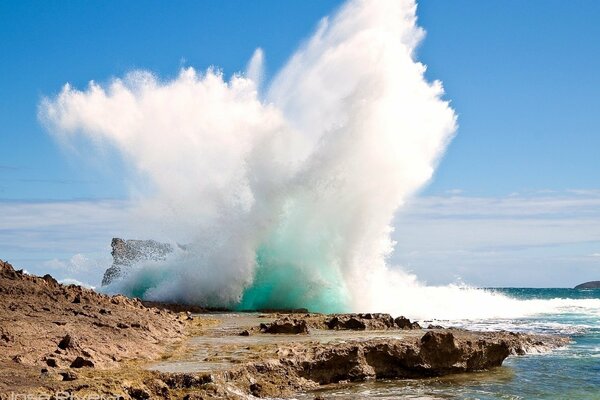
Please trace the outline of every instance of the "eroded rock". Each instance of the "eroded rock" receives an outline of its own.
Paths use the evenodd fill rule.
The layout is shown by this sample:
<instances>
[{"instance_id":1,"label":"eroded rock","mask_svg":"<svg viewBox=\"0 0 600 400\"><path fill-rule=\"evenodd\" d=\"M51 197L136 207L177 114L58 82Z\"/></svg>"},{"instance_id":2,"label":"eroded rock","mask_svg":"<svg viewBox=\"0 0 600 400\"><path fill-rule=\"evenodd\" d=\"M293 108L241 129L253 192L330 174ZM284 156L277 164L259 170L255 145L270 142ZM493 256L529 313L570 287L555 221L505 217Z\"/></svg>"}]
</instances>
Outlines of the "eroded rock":
<instances>
[{"instance_id":1,"label":"eroded rock","mask_svg":"<svg viewBox=\"0 0 600 400\"><path fill-rule=\"evenodd\" d=\"M261 323L260 328L261 332L265 333L278 334L308 334L309 330L308 326L305 320L288 317L284 317L271 323Z\"/></svg>"},{"instance_id":2,"label":"eroded rock","mask_svg":"<svg viewBox=\"0 0 600 400\"><path fill-rule=\"evenodd\" d=\"M421 326L416 322L412 322L407 318L400 316L395 319L394 322L397 327L401 329L409 330L416 329L421 329Z\"/></svg>"}]
</instances>

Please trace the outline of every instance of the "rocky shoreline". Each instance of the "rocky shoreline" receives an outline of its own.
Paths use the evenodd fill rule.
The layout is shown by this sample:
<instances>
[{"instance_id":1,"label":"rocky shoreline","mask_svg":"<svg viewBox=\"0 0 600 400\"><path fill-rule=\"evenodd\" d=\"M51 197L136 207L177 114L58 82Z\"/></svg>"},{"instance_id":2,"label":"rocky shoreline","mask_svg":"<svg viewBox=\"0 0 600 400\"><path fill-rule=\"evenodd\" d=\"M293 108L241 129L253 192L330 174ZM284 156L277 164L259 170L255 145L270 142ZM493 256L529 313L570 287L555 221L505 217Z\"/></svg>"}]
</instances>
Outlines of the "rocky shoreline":
<instances>
[{"instance_id":1,"label":"rocky shoreline","mask_svg":"<svg viewBox=\"0 0 600 400\"><path fill-rule=\"evenodd\" d=\"M68 393L79 398L98 396L129 399L176 398L196 399L217 398L231 399L285 397L318 388L322 385L378 379L422 378L490 369L499 366L509 355L543 351L565 345L570 340L563 337L519 334L508 332L475 332L431 326L423 328L407 319L379 313L326 315L305 313L271 313L242 317L238 314L191 314L182 306L147 303L121 296L107 296L73 285L61 285L50 276L36 277L14 270L10 264L0 261L0 398L9 399L12 394L45 394ZM189 370L177 371L173 366L187 365Z\"/></svg>"}]
</instances>

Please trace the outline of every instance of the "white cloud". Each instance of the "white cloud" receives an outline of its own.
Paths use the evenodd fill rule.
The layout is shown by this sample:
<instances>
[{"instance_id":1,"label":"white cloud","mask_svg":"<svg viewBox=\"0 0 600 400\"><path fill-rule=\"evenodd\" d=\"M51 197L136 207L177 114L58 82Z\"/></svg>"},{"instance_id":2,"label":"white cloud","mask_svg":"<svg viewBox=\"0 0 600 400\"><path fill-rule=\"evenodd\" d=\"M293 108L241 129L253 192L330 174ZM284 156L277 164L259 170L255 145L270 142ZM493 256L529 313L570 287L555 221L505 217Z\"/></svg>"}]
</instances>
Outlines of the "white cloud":
<instances>
[{"instance_id":1,"label":"white cloud","mask_svg":"<svg viewBox=\"0 0 600 400\"><path fill-rule=\"evenodd\" d=\"M42 265L50 269L67 271L73 273L84 273L96 270L105 266L105 262L93 259L88 256L79 253L74 255L69 260L60 260L56 258L43 262Z\"/></svg>"},{"instance_id":2,"label":"white cloud","mask_svg":"<svg viewBox=\"0 0 600 400\"><path fill-rule=\"evenodd\" d=\"M574 191L500 197L450 197L440 196L416 198L396 217L394 239L398 242L392 259L395 263L408 266L420 277L432 283L445 283L454 279L458 273L466 282L486 286L572 286L578 282L598 278L597 264L589 254L594 254L600 243L600 195L598 191Z\"/></svg>"},{"instance_id":3,"label":"white cloud","mask_svg":"<svg viewBox=\"0 0 600 400\"><path fill-rule=\"evenodd\" d=\"M117 200L79 201L24 202L14 201L0 201L0 258L8 261L20 268L25 267L34 274L50 273L60 279L69 276L93 283L98 283L104 270L110 263L110 241L113 236L130 237L132 206L130 202Z\"/></svg>"}]
</instances>

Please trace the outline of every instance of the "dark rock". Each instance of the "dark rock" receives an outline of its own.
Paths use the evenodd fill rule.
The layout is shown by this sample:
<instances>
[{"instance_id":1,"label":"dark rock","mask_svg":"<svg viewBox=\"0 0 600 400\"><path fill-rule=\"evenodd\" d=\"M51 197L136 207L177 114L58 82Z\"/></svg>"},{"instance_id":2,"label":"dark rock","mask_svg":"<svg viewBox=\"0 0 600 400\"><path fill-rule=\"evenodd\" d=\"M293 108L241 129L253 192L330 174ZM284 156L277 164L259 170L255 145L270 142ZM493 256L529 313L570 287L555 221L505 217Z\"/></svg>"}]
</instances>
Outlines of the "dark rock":
<instances>
[{"instance_id":1,"label":"dark rock","mask_svg":"<svg viewBox=\"0 0 600 400\"><path fill-rule=\"evenodd\" d=\"M58 281L49 274L46 274L41 278L49 284L54 285L58 285Z\"/></svg>"},{"instance_id":2,"label":"dark rock","mask_svg":"<svg viewBox=\"0 0 600 400\"><path fill-rule=\"evenodd\" d=\"M14 340L14 336L6 329L2 327L0 327L0 342L4 342L6 343L13 342Z\"/></svg>"},{"instance_id":3,"label":"dark rock","mask_svg":"<svg viewBox=\"0 0 600 400\"><path fill-rule=\"evenodd\" d=\"M68 334L64 336L58 344L58 347L63 350L73 347L74 343L73 339L72 339L71 335Z\"/></svg>"},{"instance_id":4,"label":"dark rock","mask_svg":"<svg viewBox=\"0 0 600 400\"><path fill-rule=\"evenodd\" d=\"M65 371L63 372L59 372L59 374L62 378L63 381L73 381L79 378L78 377L73 371Z\"/></svg>"},{"instance_id":5,"label":"dark rock","mask_svg":"<svg viewBox=\"0 0 600 400\"><path fill-rule=\"evenodd\" d=\"M251 395L257 397L262 397L262 385L258 383L252 383L249 388Z\"/></svg>"},{"instance_id":6,"label":"dark rock","mask_svg":"<svg viewBox=\"0 0 600 400\"><path fill-rule=\"evenodd\" d=\"M185 389L198 388L208 383L213 382L213 377L209 374L199 374L199 375L188 373L183 373L181 374L169 374L165 375L164 381L167 386L171 389Z\"/></svg>"},{"instance_id":7,"label":"dark rock","mask_svg":"<svg viewBox=\"0 0 600 400\"><path fill-rule=\"evenodd\" d=\"M444 327L443 326L430 324L430 325L427 326L427 329L444 329Z\"/></svg>"},{"instance_id":8,"label":"dark rock","mask_svg":"<svg viewBox=\"0 0 600 400\"><path fill-rule=\"evenodd\" d=\"M575 286L575 289L600 289L600 281L589 281Z\"/></svg>"},{"instance_id":9,"label":"dark rock","mask_svg":"<svg viewBox=\"0 0 600 400\"><path fill-rule=\"evenodd\" d=\"M325 325L327 329L342 330L385 330L394 328L394 321L391 315L383 313L365 313L363 314L337 314L325 319Z\"/></svg>"},{"instance_id":10,"label":"dark rock","mask_svg":"<svg viewBox=\"0 0 600 400\"><path fill-rule=\"evenodd\" d=\"M52 358L46 358L45 362L47 363L45 364L52 368L56 368L57 367L57 363L56 359Z\"/></svg>"},{"instance_id":11,"label":"dark rock","mask_svg":"<svg viewBox=\"0 0 600 400\"><path fill-rule=\"evenodd\" d=\"M249 310L252 311L256 311L262 313L272 314L276 313L289 314L308 314L309 310L305 308L292 308L288 309L284 308L260 308L262 309L254 310Z\"/></svg>"},{"instance_id":12,"label":"dark rock","mask_svg":"<svg viewBox=\"0 0 600 400\"><path fill-rule=\"evenodd\" d=\"M137 400L145 400L150 398L150 393L149 393L143 389L130 387L127 391L131 398Z\"/></svg>"},{"instance_id":13,"label":"dark rock","mask_svg":"<svg viewBox=\"0 0 600 400\"><path fill-rule=\"evenodd\" d=\"M417 329L421 329L421 326L416 322L412 322L407 318L400 316L401 317L397 317L394 321L396 325L397 326L401 329L408 330Z\"/></svg>"},{"instance_id":14,"label":"dark rock","mask_svg":"<svg viewBox=\"0 0 600 400\"><path fill-rule=\"evenodd\" d=\"M153 240L125 240L118 238L113 238L111 243L113 260L113 264L105 271L102 282L102 286L108 285L116 279L120 277L133 265L138 262L150 260L153 261L161 261L166 259L167 255L173 251L173 247L169 244L165 243L161 243Z\"/></svg>"},{"instance_id":15,"label":"dark rock","mask_svg":"<svg viewBox=\"0 0 600 400\"><path fill-rule=\"evenodd\" d=\"M250 336L250 332L247 330L243 330L243 331L239 333L239 336Z\"/></svg>"},{"instance_id":16,"label":"dark rock","mask_svg":"<svg viewBox=\"0 0 600 400\"><path fill-rule=\"evenodd\" d=\"M329 329L336 330L366 330L366 323L355 316L335 316L328 321L326 323Z\"/></svg>"},{"instance_id":17,"label":"dark rock","mask_svg":"<svg viewBox=\"0 0 600 400\"><path fill-rule=\"evenodd\" d=\"M70 367L73 368L78 368L89 367L94 368L94 363L90 360L82 358L84 357L79 356L75 358L75 360L71 363Z\"/></svg>"},{"instance_id":18,"label":"dark rock","mask_svg":"<svg viewBox=\"0 0 600 400\"><path fill-rule=\"evenodd\" d=\"M274 321L271 323L261 323L260 328L261 332L265 333L278 334L308 334L309 330L306 321L287 317Z\"/></svg>"}]
</instances>

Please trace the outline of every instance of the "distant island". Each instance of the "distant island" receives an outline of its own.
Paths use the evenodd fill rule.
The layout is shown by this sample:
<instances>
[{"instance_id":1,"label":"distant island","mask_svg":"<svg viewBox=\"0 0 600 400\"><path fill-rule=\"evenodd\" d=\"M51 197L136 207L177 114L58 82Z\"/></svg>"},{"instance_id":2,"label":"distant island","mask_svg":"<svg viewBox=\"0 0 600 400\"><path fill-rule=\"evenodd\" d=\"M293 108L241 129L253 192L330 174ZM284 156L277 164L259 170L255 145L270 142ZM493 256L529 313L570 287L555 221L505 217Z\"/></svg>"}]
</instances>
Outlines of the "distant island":
<instances>
[{"instance_id":1,"label":"distant island","mask_svg":"<svg viewBox=\"0 0 600 400\"><path fill-rule=\"evenodd\" d=\"M575 286L575 289L600 289L600 281L589 281Z\"/></svg>"}]
</instances>

